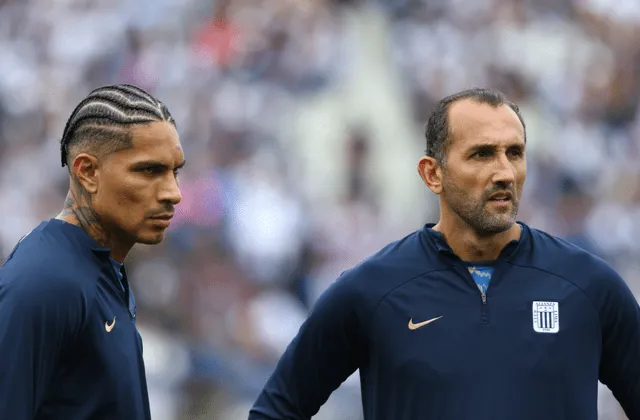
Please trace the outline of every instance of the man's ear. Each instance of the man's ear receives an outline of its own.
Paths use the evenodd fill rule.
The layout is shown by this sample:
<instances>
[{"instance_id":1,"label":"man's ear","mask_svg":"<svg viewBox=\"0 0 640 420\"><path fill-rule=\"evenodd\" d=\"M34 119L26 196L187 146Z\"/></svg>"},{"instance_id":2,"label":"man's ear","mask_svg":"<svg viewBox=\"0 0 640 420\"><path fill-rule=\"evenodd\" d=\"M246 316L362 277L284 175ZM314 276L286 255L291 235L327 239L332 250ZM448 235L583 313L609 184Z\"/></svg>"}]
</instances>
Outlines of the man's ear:
<instances>
[{"instance_id":1,"label":"man's ear","mask_svg":"<svg viewBox=\"0 0 640 420\"><path fill-rule=\"evenodd\" d=\"M442 167L434 157L424 156L419 160L417 168L421 178L427 187L436 195L440 195L442 191Z\"/></svg>"},{"instance_id":2,"label":"man's ear","mask_svg":"<svg viewBox=\"0 0 640 420\"><path fill-rule=\"evenodd\" d=\"M84 153L80 153L75 158L72 166L72 170L80 185L90 194L95 194L98 189L98 177L99 161L95 156Z\"/></svg>"}]
</instances>

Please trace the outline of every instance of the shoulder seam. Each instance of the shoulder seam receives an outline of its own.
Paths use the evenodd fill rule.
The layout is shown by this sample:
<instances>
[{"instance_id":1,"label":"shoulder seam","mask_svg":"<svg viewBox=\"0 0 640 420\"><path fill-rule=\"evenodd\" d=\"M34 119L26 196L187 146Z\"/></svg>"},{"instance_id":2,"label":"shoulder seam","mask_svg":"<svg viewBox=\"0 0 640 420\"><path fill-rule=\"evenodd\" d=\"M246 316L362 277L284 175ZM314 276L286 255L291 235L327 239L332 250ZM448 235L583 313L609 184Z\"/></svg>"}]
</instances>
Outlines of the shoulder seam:
<instances>
[{"instance_id":1,"label":"shoulder seam","mask_svg":"<svg viewBox=\"0 0 640 420\"><path fill-rule=\"evenodd\" d=\"M420 277L434 272L445 271L451 270L449 268L445 268L441 269L434 269L426 271L416 275L397 285L385 293L378 300L374 306L367 326L367 330L369 333L369 337L371 337L371 322L373 322L373 319L378 308L384 299L390 294L399 288L416 279Z\"/></svg>"},{"instance_id":2,"label":"shoulder seam","mask_svg":"<svg viewBox=\"0 0 640 420\"><path fill-rule=\"evenodd\" d=\"M602 321L600 315L600 313L598 309L584 289L574 282L560 275L538 267L530 265L517 264L512 262L507 262L511 265L520 267L524 268L528 268L543 272L547 274L551 275L571 284L582 293L590 304L596 315L598 320L598 323L600 327L599 332L602 339Z\"/></svg>"},{"instance_id":3,"label":"shoulder seam","mask_svg":"<svg viewBox=\"0 0 640 420\"><path fill-rule=\"evenodd\" d=\"M86 287L85 291L90 292L85 295L86 299L86 312L81 320L80 319L81 323L77 332L77 336L74 338L78 339L84 332L88 327L87 322L89 318L96 301L97 297L98 282L96 277L96 281L93 281L90 287ZM69 255L72 260L79 258L79 255L72 252L70 252ZM99 274L99 268L98 271Z\"/></svg>"},{"instance_id":4,"label":"shoulder seam","mask_svg":"<svg viewBox=\"0 0 640 420\"><path fill-rule=\"evenodd\" d=\"M92 310L96 303L98 291L98 283L97 279L93 283L90 289L93 295L89 296L88 295L86 312L84 315L82 326L78 332L78 336L81 336L88 327L88 321L92 312Z\"/></svg>"}]
</instances>

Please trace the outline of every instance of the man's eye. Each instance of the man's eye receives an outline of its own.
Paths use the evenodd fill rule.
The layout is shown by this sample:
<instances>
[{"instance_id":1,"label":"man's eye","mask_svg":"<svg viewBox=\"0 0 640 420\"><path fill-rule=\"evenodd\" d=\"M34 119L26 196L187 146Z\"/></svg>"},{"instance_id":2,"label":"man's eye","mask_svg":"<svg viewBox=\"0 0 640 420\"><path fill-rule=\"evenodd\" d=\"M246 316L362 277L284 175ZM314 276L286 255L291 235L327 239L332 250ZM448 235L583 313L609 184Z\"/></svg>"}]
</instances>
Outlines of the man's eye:
<instances>
[{"instance_id":1,"label":"man's eye","mask_svg":"<svg viewBox=\"0 0 640 420\"><path fill-rule=\"evenodd\" d=\"M472 155L472 157L477 158L485 158L490 157L492 153L489 151L478 151Z\"/></svg>"},{"instance_id":2,"label":"man's eye","mask_svg":"<svg viewBox=\"0 0 640 420\"><path fill-rule=\"evenodd\" d=\"M141 171L148 174L154 174L158 173L162 171L162 168L156 167L145 167L147 168L142 168Z\"/></svg>"}]
</instances>

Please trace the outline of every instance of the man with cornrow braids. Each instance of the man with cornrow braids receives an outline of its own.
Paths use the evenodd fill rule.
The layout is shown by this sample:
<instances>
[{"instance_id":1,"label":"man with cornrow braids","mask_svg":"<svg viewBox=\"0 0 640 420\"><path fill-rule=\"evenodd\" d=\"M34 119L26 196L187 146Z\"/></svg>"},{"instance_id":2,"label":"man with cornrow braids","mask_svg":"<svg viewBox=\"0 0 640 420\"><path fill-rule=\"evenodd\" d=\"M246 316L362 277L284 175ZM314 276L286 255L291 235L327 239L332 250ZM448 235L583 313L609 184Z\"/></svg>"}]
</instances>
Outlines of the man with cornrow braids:
<instances>
[{"instance_id":1,"label":"man with cornrow braids","mask_svg":"<svg viewBox=\"0 0 640 420\"><path fill-rule=\"evenodd\" d=\"M69 169L70 186L62 211L54 218L43 222L19 241L0 270L0 418L15 420L110 420L114 419L141 420L151 419L142 353L142 341L135 324L136 316L135 302L123 263L135 243L156 244L162 241L176 205L182 200L176 175L185 162L174 120L164 104L139 88L125 84L100 87L92 92L72 111L61 138L61 164Z\"/></svg>"}]
</instances>

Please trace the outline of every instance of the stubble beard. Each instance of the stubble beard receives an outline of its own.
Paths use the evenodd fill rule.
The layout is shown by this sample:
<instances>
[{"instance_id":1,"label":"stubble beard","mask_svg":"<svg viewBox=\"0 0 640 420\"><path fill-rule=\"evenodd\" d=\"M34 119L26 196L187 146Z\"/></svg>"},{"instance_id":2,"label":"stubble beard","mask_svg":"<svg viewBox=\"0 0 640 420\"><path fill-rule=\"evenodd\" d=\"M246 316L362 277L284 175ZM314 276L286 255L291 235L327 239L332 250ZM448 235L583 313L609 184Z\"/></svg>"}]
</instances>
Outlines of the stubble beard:
<instances>
[{"instance_id":1,"label":"stubble beard","mask_svg":"<svg viewBox=\"0 0 640 420\"><path fill-rule=\"evenodd\" d=\"M480 236L490 236L504 232L511 228L517 219L519 205L519 201L516 196L516 192L512 189L511 205L503 211L497 211L489 209L488 205L490 204L489 196L496 191L485 192L481 198L477 199L471 196L464 190L460 188L452 182L445 180L444 184L446 193L442 198L451 210Z\"/></svg>"}]
</instances>

